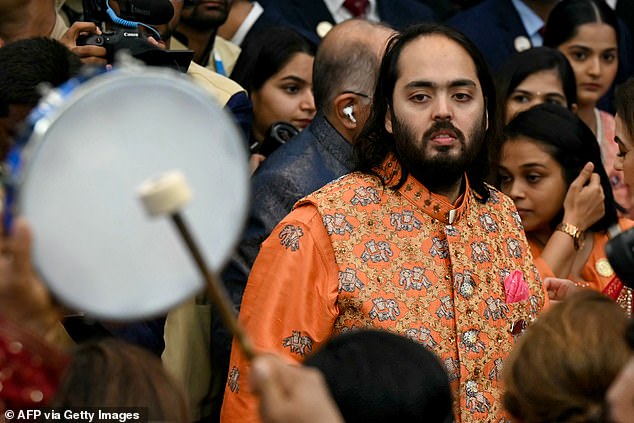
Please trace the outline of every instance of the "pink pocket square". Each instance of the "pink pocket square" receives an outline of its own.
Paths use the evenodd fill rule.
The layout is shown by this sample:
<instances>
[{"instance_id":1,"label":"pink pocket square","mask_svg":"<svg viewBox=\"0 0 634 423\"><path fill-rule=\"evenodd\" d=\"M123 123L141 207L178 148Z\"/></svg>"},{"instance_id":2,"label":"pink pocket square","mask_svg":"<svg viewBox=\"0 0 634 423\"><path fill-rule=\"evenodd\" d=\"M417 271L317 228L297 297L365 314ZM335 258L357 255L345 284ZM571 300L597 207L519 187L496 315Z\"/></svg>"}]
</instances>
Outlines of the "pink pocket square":
<instances>
[{"instance_id":1,"label":"pink pocket square","mask_svg":"<svg viewBox=\"0 0 634 423\"><path fill-rule=\"evenodd\" d=\"M528 286L525 280L521 271L517 270L513 270L504 280L504 286L506 297L506 303L508 304L527 300L529 297L529 291Z\"/></svg>"}]
</instances>

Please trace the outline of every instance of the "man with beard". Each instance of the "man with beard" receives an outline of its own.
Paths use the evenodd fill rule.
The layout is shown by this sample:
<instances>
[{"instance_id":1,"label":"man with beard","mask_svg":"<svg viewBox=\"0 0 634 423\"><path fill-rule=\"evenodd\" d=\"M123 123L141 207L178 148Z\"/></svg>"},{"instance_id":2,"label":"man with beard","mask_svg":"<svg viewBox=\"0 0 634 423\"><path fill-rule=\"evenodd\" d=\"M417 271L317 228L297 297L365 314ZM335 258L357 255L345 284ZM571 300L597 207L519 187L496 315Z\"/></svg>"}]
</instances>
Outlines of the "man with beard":
<instances>
[{"instance_id":1,"label":"man with beard","mask_svg":"<svg viewBox=\"0 0 634 423\"><path fill-rule=\"evenodd\" d=\"M183 49L191 49L195 52L193 61L214 71L224 76L230 75L240 52L239 47L217 35L218 27L224 23L227 18L231 0L185 0L179 23L173 36L175 39L172 43L172 49L178 50Z\"/></svg>"},{"instance_id":2,"label":"man with beard","mask_svg":"<svg viewBox=\"0 0 634 423\"><path fill-rule=\"evenodd\" d=\"M504 417L501 401L500 373L503 361L511 349L515 339L544 306L547 297L531 256L514 202L483 182L487 171L486 135L494 133L495 96L492 81L481 53L464 35L440 24L423 24L408 28L392 40L381 64L370 118L356 146L361 170L340 178L298 202L264 242L249 277L239 317L258 350L278 353L299 362L333 335L356 328L377 328L396 332L427 346L441 358L451 382L457 422L501 421ZM234 341L222 418L225 422L254 421L256 403L247 388L248 363Z\"/></svg>"}]
</instances>

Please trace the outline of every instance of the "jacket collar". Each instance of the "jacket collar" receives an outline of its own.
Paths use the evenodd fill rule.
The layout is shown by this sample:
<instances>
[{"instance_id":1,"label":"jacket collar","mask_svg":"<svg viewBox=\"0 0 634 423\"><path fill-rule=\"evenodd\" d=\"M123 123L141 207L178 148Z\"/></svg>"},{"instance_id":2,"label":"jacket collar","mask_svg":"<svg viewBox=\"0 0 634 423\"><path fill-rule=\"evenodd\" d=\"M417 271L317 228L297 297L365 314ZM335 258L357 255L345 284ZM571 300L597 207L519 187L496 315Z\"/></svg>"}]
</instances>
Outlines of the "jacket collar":
<instances>
[{"instance_id":1,"label":"jacket collar","mask_svg":"<svg viewBox=\"0 0 634 423\"><path fill-rule=\"evenodd\" d=\"M460 220L460 218L466 214L472 196L469 182L466 174L464 175L465 189L462 195L456 200L455 204L450 203L446 197L430 191L410 174L397 191L411 203L430 216L446 224L453 224ZM400 162L392 152L386 158L380 167L374 169L382 178L385 182L385 186L395 186L400 180L402 173L402 166Z\"/></svg>"},{"instance_id":2,"label":"jacket collar","mask_svg":"<svg viewBox=\"0 0 634 423\"><path fill-rule=\"evenodd\" d=\"M345 139L330 123L323 114L318 113L313 120L308 128L314 136L317 142L348 169L353 169L355 166L354 154L352 144Z\"/></svg>"}]
</instances>

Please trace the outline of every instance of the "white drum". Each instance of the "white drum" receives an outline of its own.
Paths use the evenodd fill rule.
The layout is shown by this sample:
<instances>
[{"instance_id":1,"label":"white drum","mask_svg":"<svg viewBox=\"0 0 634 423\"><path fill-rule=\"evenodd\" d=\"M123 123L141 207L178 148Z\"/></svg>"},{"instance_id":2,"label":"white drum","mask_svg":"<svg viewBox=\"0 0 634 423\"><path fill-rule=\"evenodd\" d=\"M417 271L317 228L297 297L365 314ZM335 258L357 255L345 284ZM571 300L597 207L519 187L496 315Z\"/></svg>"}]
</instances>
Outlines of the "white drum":
<instances>
[{"instance_id":1,"label":"white drum","mask_svg":"<svg viewBox=\"0 0 634 423\"><path fill-rule=\"evenodd\" d=\"M182 213L212 270L220 269L241 233L247 210L249 175L246 143L233 119L211 98L183 76L170 70L144 67L139 69L119 69L90 78L65 94L72 82L63 89L50 93L32 115L36 117L27 143L19 155L21 163L16 186L16 210L29 221L34 234L33 264L56 297L73 309L101 319L128 320L150 317L164 312L202 289L204 284L194 262L169 219L148 217L138 196L138 186L150 178L175 170L183 173L194 195Z\"/></svg>"}]
</instances>

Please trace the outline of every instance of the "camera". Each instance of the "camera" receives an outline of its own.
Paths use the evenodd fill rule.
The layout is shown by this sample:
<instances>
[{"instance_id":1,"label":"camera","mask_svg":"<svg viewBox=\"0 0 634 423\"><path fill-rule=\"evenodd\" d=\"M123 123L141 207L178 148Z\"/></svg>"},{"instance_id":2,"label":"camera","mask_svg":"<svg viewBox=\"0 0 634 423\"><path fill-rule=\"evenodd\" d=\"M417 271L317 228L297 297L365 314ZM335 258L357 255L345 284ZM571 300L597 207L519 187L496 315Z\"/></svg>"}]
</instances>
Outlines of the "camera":
<instances>
[{"instance_id":1,"label":"camera","mask_svg":"<svg viewBox=\"0 0 634 423\"><path fill-rule=\"evenodd\" d=\"M605 251L609 262L616 274L624 285L630 288L634 288L634 229L630 229L620 233L611 239L606 245Z\"/></svg>"},{"instance_id":2,"label":"camera","mask_svg":"<svg viewBox=\"0 0 634 423\"><path fill-rule=\"evenodd\" d=\"M132 55L136 57L141 51L150 50L156 47L149 44L138 30L124 29L118 29L113 31L103 31L101 35L92 34L88 36L80 36L77 40L77 45L92 45L106 47L106 61L111 64L114 60L114 52L125 48L130 51Z\"/></svg>"},{"instance_id":3,"label":"camera","mask_svg":"<svg viewBox=\"0 0 634 423\"><path fill-rule=\"evenodd\" d=\"M117 51L126 50L134 57L151 66L164 66L186 72L194 54L193 50L174 51L164 50L157 47L149 42L148 37L139 30L138 26L144 26L164 24L170 21L173 15L173 6L169 0L120 0L120 16L116 16L105 0L83 0L84 21L92 22L103 28L107 21L111 27L100 35L93 34L79 37L76 41L76 45L94 45L104 47L106 51L106 59L108 63L113 63Z\"/></svg>"},{"instance_id":4,"label":"camera","mask_svg":"<svg viewBox=\"0 0 634 423\"><path fill-rule=\"evenodd\" d=\"M270 127L264 140L251 146L251 152L260 154L267 157L279 147L287 142L292 138L299 133L299 130L292 125L286 122L276 122Z\"/></svg>"}]
</instances>

